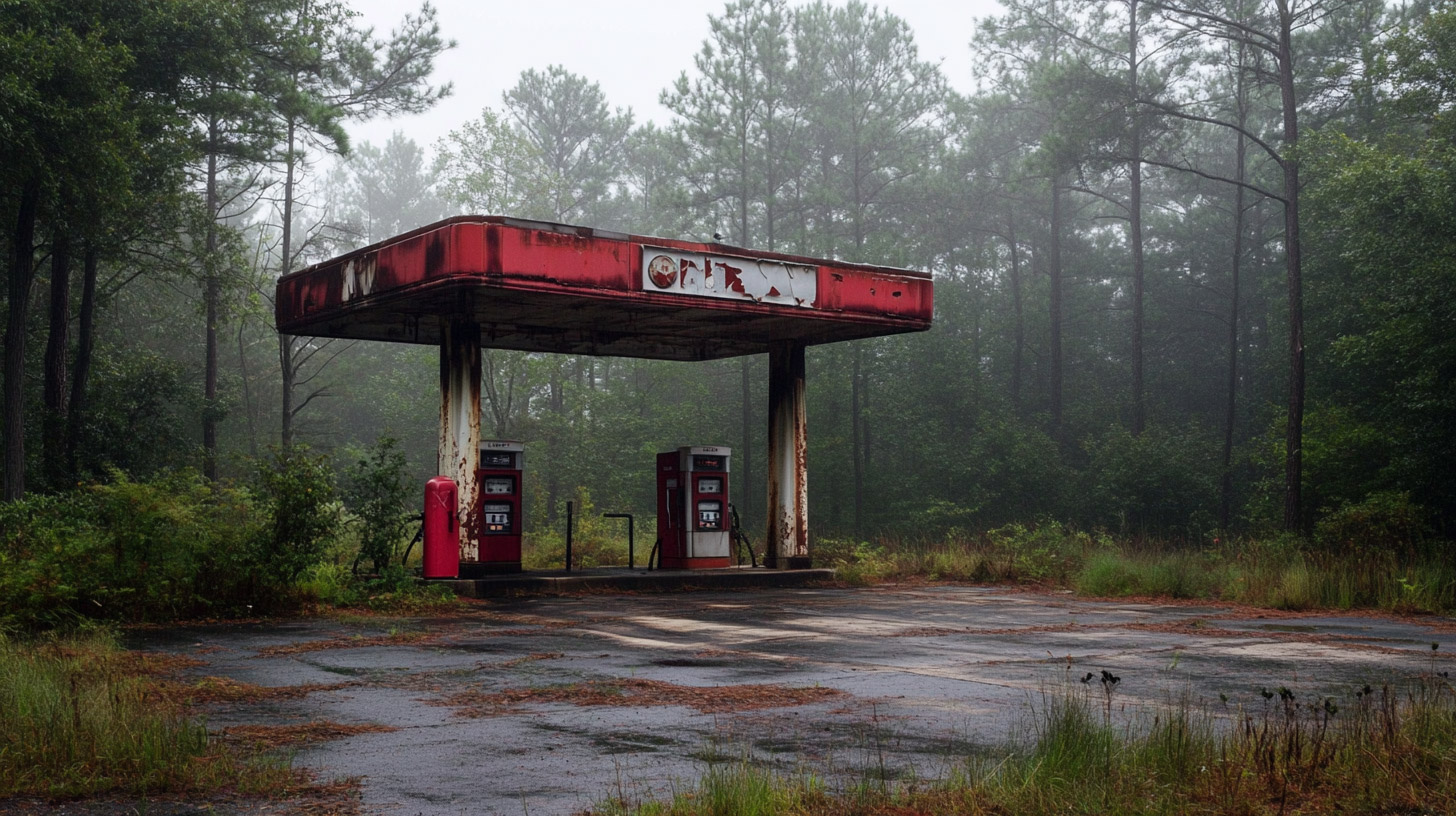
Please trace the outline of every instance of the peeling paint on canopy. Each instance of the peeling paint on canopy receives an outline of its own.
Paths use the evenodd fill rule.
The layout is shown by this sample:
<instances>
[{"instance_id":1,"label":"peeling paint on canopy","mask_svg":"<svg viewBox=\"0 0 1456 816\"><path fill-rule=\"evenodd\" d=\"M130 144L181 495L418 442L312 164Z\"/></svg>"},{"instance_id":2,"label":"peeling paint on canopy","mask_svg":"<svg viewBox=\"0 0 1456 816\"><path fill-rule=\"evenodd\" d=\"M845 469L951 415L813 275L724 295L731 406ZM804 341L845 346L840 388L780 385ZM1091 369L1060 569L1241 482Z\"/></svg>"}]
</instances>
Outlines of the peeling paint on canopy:
<instances>
[{"instance_id":1,"label":"peeling paint on canopy","mask_svg":"<svg viewBox=\"0 0 1456 816\"><path fill-rule=\"evenodd\" d=\"M702 360L765 352L775 343L816 344L929 329L934 291L928 273L755 251L721 245L624 235L585 228L488 216L466 216L440 222L285 276L277 285L276 319L279 330L289 334L439 344L451 319L479 323L482 347L684 360Z\"/></svg>"}]
</instances>

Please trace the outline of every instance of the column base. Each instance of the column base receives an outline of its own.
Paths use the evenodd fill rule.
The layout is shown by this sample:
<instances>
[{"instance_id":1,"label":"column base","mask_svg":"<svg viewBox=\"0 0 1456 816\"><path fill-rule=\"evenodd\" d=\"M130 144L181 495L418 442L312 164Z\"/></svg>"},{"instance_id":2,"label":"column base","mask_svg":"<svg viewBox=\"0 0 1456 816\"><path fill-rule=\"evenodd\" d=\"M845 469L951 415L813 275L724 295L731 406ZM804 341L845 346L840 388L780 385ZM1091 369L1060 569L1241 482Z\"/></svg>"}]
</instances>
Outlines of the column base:
<instances>
[{"instance_id":1,"label":"column base","mask_svg":"<svg viewBox=\"0 0 1456 816\"><path fill-rule=\"evenodd\" d=\"M522 567L519 561L512 562L508 561L494 562L465 562L461 561L459 567L459 579L474 579L489 575L510 574L522 573Z\"/></svg>"}]
</instances>

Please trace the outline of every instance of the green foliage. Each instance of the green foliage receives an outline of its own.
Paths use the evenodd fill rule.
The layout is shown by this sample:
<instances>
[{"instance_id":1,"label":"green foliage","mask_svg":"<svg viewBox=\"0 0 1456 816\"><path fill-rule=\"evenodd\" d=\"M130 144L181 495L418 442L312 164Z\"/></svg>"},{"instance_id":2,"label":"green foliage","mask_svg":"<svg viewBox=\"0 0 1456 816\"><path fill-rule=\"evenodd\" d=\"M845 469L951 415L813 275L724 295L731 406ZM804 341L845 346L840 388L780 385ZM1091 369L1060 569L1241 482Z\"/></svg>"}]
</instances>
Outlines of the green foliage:
<instances>
[{"instance_id":1,"label":"green foliage","mask_svg":"<svg viewBox=\"0 0 1456 816\"><path fill-rule=\"evenodd\" d=\"M88 617L136 621L239 612L275 593L281 587L254 579L257 556L255 546L266 528L246 490L205 484L194 472L167 473L150 482L136 482L115 471L110 480L56 496L30 498L0 506L0 624L27 630L69 625Z\"/></svg>"},{"instance_id":2,"label":"green foliage","mask_svg":"<svg viewBox=\"0 0 1456 816\"><path fill-rule=\"evenodd\" d=\"M352 512L359 527L359 559L371 561L374 573L381 573L400 555L409 526L410 512L414 492L407 478L407 462L395 438L383 435L355 464L349 472L343 496L345 506Z\"/></svg>"},{"instance_id":3,"label":"green foliage","mask_svg":"<svg viewBox=\"0 0 1456 816\"><path fill-rule=\"evenodd\" d=\"M1091 484L1087 493L1089 504L1083 517L1123 533L1153 532L1166 535L1193 531L1198 526L1212 526L1209 509L1215 504L1217 474L1206 437L1192 432L1176 432L1154 426L1138 436L1121 429L1112 430L1093 446L1086 474Z\"/></svg>"},{"instance_id":4,"label":"green foliage","mask_svg":"<svg viewBox=\"0 0 1456 816\"><path fill-rule=\"evenodd\" d=\"M578 487L573 502L573 530L572 553L574 569L604 566L627 566L628 552L625 524L619 521L603 519L586 487ZM543 516L539 523L535 523L523 542L523 567L532 570L559 570L565 567L565 502L559 510L559 523L549 527ZM651 548L651 541L643 542L642 538L647 525L638 523L635 558L637 565L645 565Z\"/></svg>"},{"instance_id":5,"label":"green foliage","mask_svg":"<svg viewBox=\"0 0 1456 816\"><path fill-rule=\"evenodd\" d=\"M1134 596L1157 596L1175 598L1219 598L1226 592L1233 578L1226 562L1215 553L1205 553L1176 549L1166 552L1151 551L1135 555L1120 547L1096 550L1089 555L1071 582L1078 594L1099 597Z\"/></svg>"},{"instance_id":6,"label":"green foliage","mask_svg":"<svg viewBox=\"0 0 1456 816\"><path fill-rule=\"evenodd\" d=\"M341 523L336 495L334 475L327 456L312 456L306 445L294 445L275 449L256 467L255 480L258 502L268 521L268 527L259 537L253 553L255 569L275 585L285 585L294 581L309 567L322 561Z\"/></svg>"},{"instance_id":7,"label":"green foliage","mask_svg":"<svg viewBox=\"0 0 1456 816\"><path fill-rule=\"evenodd\" d=\"M987 532L990 548L1009 557L1018 580L1031 583L1054 582L1064 584L1077 567L1085 553L1098 542L1091 535L1070 530L1055 521L1032 526L1012 524Z\"/></svg>"},{"instance_id":8,"label":"green foliage","mask_svg":"<svg viewBox=\"0 0 1456 816\"><path fill-rule=\"evenodd\" d=\"M1315 540L1324 551L1354 556L1372 556L1382 554L1412 554L1425 541L1430 532L1427 510L1413 503L1409 492L1381 491L1369 495L1359 502L1348 502L1324 516L1316 526Z\"/></svg>"},{"instance_id":9,"label":"green foliage","mask_svg":"<svg viewBox=\"0 0 1456 816\"><path fill-rule=\"evenodd\" d=\"M90 390L89 404L77 454L81 475L102 476L114 468L142 480L186 461L195 447L195 426L190 420L201 408L202 401L179 361L144 349L99 348L94 365L95 387Z\"/></svg>"},{"instance_id":10,"label":"green foliage","mask_svg":"<svg viewBox=\"0 0 1456 816\"><path fill-rule=\"evenodd\" d=\"M258 793L292 785L296 780L286 762L260 757L241 759L209 739L206 727L170 707L145 676L144 666L117 647L114 638L102 632L84 637L26 645L0 638L0 746L0 799L14 796L71 797L118 793L146 795L208 792L224 788Z\"/></svg>"},{"instance_id":11,"label":"green foliage","mask_svg":"<svg viewBox=\"0 0 1456 816\"><path fill-rule=\"evenodd\" d=\"M1029 737L987 756L966 755L960 772L939 783L884 784L871 769L839 790L827 792L810 767L788 776L747 762L711 765L694 788L661 801L629 802L619 797L591 811L606 816L714 816L743 813L773 813L791 816L845 816L864 814L1029 814L1219 814L1223 816L1272 816L1291 812L1290 803L1300 802L1299 812L1351 811L1364 813L1447 812L1456 804L1456 775L1449 767L1449 754L1456 746L1456 694L1442 676L1422 676L1408 689L1344 689L1336 696L1280 688L1279 700L1254 701L1234 711L1214 709L1186 696L1155 706L1157 714L1113 718L1119 678L1104 671L1100 680L1091 673L1081 685L1072 678L1045 691L1031 713Z\"/></svg>"},{"instance_id":12,"label":"green foliage","mask_svg":"<svg viewBox=\"0 0 1456 816\"><path fill-rule=\"evenodd\" d=\"M1339 609L1372 608L1403 612L1447 613L1456 609L1456 567L1444 553L1417 547L1399 551L1391 545L1362 549L1320 547L1293 536L1212 541L1202 548L1144 538L1128 541L1076 531L1053 522L1035 526L1009 525L975 538L958 535L941 539L856 541L852 539L819 538L813 547L819 564L836 569L838 579L852 585L900 582L1032 583L1067 588L1092 597L1144 596L1232 601L1281 609ZM1351 508L1351 522L1338 528L1367 541L1387 541L1388 530L1402 531L1411 518L1398 497L1385 497L1366 508Z\"/></svg>"}]
</instances>

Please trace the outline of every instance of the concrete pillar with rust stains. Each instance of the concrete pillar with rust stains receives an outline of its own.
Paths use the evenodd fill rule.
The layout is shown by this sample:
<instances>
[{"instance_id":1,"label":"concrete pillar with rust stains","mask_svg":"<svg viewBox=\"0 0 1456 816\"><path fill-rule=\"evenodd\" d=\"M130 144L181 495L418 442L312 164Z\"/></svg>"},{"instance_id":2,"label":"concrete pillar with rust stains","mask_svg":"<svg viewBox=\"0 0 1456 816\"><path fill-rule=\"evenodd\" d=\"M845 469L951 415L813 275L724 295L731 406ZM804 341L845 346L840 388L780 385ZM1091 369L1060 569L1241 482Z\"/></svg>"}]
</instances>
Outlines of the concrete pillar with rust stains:
<instances>
[{"instance_id":1,"label":"concrete pillar with rust stains","mask_svg":"<svg viewBox=\"0 0 1456 816\"><path fill-rule=\"evenodd\" d=\"M460 522L460 545L461 577L468 577L468 564L479 561L479 486L476 479L479 456L481 377L480 326L472 320L450 320L442 328L440 359L441 407L438 458L438 473L456 481Z\"/></svg>"},{"instance_id":2,"label":"concrete pillar with rust stains","mask_svg":"<svg viewBox=\"0 0 1456 816\"><path fill-rule=\"evenodd\" d=\"M804 569L811 565L808 543L807 502L805 367L805 346L799 343L777 342L771 346L769 356L768 527L765 561L768 566L786 569Z\"/></svg>"}]
</instances>

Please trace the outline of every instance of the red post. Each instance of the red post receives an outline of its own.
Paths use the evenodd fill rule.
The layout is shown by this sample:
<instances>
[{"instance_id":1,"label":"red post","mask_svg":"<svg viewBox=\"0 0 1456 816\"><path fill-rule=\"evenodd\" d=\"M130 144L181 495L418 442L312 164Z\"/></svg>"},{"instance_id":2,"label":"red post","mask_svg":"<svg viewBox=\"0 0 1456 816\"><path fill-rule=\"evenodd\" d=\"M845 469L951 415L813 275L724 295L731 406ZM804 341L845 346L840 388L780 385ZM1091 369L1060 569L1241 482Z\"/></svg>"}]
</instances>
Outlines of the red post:
<instances>
[{"instance_id":1,"label":"red post","mask_svg":"<svg viewBox=\"0 0 1456 816\"><path fill-rule=\"evenodd\" d=\"M457 510L458 501L457 488L454 481L444 476L438 476L428 481L425 489L423 531L423 578L458 578L460 559L460 528Z\"/></svg>"}]
</instances>

